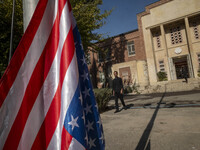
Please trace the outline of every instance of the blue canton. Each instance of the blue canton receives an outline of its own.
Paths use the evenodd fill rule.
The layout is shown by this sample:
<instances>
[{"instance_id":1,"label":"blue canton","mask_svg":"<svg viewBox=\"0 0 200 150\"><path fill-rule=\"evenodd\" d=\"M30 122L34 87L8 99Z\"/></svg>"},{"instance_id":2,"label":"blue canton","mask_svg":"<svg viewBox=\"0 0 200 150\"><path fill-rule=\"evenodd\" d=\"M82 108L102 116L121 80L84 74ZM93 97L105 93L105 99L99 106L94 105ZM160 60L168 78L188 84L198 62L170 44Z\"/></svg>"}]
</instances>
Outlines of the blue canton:
<instances>
[{"instance_id":1,"label":"blue canton","mask_svg":"<svg viewBox=\"0 0 200 150\"><path fill-rule=\"evenodd\" d=\"M75 44L77 58L79 74L79 82L73 98L66 115L65 119L64 126L69 133L71 135L79 142L88 150L104 150L105 148L105 142L103 133L103 129L99 113L98 112L97 106L90 79L88 69L84 55L83 48L81 42L80 35L76 26L73 32Z\"/></svg>"}]
</instances>

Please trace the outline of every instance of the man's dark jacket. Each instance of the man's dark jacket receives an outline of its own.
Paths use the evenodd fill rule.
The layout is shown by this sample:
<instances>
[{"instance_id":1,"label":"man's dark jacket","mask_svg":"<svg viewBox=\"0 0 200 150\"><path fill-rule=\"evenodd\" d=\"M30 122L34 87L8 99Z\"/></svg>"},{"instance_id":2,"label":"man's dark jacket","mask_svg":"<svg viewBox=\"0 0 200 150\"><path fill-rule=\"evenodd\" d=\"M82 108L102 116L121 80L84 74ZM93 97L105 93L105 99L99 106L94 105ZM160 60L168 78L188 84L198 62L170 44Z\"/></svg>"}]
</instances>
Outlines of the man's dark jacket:
<instances>
[{"instance_id":1,"label":"man's dark jacket","mask_svg":"<svg viewBox=\"0 0 200 150\"><path fill-rule=\"evenodd\" d=\"M118 77L115 77L114 81L113 79L113 91L118 92L120 92L123 87L122 79Z\"/></svg>"}]
</instances>

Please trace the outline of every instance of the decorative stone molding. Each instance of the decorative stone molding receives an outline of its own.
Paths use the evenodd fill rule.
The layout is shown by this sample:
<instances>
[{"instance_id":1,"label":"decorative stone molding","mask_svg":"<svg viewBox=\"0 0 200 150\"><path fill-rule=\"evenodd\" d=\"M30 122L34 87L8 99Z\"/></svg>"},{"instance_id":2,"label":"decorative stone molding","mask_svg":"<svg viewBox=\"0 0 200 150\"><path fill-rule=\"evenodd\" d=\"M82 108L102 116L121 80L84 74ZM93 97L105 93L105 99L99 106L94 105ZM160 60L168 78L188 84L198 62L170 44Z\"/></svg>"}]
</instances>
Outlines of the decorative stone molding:
<instances>
[{"instance_id":1,"label":"decorative stone molding","mask_svg":"<svg viewBox=\"0 0 200 150\"><path fill-rule=\"evenodd\" d=\"M176 54L180 54L182 51L183 50L179 47L177 47L176 49L175 47L175 52Z\"/></svg>"}]
</instances>

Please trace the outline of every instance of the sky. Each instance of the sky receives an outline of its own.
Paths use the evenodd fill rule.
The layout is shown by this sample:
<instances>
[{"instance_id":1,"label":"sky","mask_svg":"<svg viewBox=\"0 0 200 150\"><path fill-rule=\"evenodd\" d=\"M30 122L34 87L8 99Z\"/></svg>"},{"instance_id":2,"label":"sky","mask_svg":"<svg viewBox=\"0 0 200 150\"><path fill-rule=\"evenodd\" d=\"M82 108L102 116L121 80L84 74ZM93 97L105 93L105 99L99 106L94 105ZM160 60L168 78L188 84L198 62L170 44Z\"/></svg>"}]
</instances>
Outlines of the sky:
<instances>
[{"instance_id":1,"label":"sky","mask_svg":"<svg viewBox=\"0 0 200 150\"><path fill-rule=\"evenodd\" d=\"M136 29L138 29L137 20L137 14L144 11L146 6L155 2L160 1L158 0L103 0L103 4L100 6L99 7L103 13L104 10L109 10L113 8L114 9L111 14L111 15L107 17L105 25L99 29L94 32L96 32L101 34L105 34L105 38L107 35L111 37L123 33Z\"/></svg>"}]
</instances>

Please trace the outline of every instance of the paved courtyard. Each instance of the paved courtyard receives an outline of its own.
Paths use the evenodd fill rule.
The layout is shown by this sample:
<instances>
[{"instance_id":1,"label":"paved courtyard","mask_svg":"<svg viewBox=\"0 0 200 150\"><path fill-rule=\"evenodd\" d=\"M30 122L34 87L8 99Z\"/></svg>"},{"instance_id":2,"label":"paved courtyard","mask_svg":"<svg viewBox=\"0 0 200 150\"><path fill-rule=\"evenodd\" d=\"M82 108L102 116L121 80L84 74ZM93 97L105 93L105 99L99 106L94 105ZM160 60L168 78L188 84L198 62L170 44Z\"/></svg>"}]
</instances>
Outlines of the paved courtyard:
<instances>
[{"instance_id":1,"label":"paved courtyard","mask_svg":"<svg viewBox=\"0 0 200 150\"><path fill-rule=\"evenodd\" d=\"M125 96L125 102L130 108L126 110L122 110L118 113L114 114L114 100L110 100L109 107L111 109L101 114L104 130L106 145L106 150L173 150L200 150L200 91L189 91L191 92L168 93L145 95L129 95Z\"/></svg>"}]
</instances>

